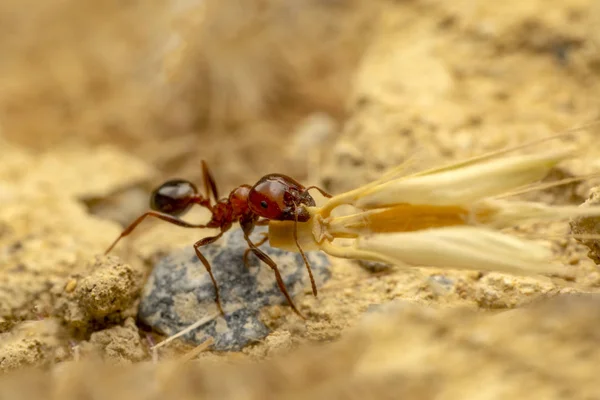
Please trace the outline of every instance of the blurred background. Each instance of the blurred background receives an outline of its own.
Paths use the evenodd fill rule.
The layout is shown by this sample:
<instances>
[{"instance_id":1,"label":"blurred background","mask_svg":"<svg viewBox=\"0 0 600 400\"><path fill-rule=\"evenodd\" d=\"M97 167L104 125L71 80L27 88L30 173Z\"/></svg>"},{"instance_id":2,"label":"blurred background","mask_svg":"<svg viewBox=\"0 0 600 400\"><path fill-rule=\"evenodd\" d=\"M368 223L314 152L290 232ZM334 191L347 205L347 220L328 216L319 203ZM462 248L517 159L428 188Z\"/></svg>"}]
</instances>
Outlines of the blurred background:
<instances>
[{"instance_id":1,"label":"blurred background","mask_svg":"<svg viewBox=\"0 0 600 400\"><path fill-rule=\"evenodd\" d=\"M181 0L84 2L69 0L54 0L47 2L5 0L0 6L0 134L12 143L41 153L73 143L91 148L103 144L115 145L155 167L162 174L200 180L200 159L207 159L223 191L274 171L316 181L334 192L358 184L417 151L432 159L461 156L571 127L598 117L600 99L596 96L600 70L599 31L600 3L593 0L507 2L412 0L307 0L300 2L281 0Z\"/></svg>"},{"instance_id":2,"label":"blurred background","mask_svg":"<svg viewBox=\"0 0 600 400\"><path fill-rule=\"evenodd\" d=\"M0 65L0 117L3 137L14 143L41 153L66 144L94 146L106 143L117 146L151 164L165 174L179 174L193 180L200 178L200 159L208 160L219 182L225 187L241 184L273 171L307 175L308 151L323 146L322 139L336 134L343 120L354 74L373 30L377 7L361 1L309 1L300 3L284 1L193 1L183 0L143 2L134 1L80 2L59 0L46 3L7 1L0 5L0 48L3 55Z\"/></svg>"}]
</instances>

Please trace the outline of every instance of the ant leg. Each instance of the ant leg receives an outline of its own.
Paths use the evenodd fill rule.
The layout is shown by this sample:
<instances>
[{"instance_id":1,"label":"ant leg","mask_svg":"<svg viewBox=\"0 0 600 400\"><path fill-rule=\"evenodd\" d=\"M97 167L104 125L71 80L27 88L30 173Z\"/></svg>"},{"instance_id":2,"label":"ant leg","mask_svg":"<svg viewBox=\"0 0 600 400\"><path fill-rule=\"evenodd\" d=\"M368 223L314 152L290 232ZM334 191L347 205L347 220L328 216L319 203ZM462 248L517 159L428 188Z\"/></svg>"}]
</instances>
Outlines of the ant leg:
<instances>
[{"instance_id":1,"label":"ant leg","mask_svg":"<svg viewBox=\"0 0 600 400\"><path fill-rule=\"evenodd\" d=\"M223 316L225 315L221 304L219 290L216 280L212 272L211 266L209 262L202 254L199 249L201 247L213 243L219 239L223 235L223 231L217 235L212 237L208 237L200 240L193 245L196 254L199 259L203 264L209 275L211 279L215 289L215 301L220 312Z\"/></svg>"},{"instance_id":2,"label":"ant leg","mask_svg":"<svg viewBox=\"0 0 600 400\"><path fill-rule=\"evenodd\" d=\"M210 197L210 192L212 192L213 198L216 204L218 202L219 198L218 192L215 180L210 171L206 162L202 159L202 165L204 184L206 192L207 199L211 198Z\"/></svg>"},{"instance_id":3,"label":"ant leg","mask_svg":"<svg viewBox=\"0 0 600 400\"><path fill-rule=\"evenodd\" d=\"M122 232L118 238L112 243L110 247L106 250L105 255L108 254L121 239L129 235L145 218L149 216L157 218L162 220L182 227L191 228L206 228L206 225L192 224L182 220L174 216L167 214L154 211L148 211L139 217L125 229Z\"/></svg>"},{"instance_id":4,"label":"ant leg","mask_svg":"<svg viewBox=\"0 0 600 400\"><path fill-rule=\"evenodd\" d=\"M298 207L299 206L295 205L294 231L294 237L295 243L302 257L308 272L311 283L313 294L317 298L317 288L308 259L307 258L298 241L297 227L298 225Z\"/></svg>"},{"instance_id":5,"label":"ant leg","mask_svg":"<svg viewBox=\"0 0 600 400\"><path fill-rule=\"evenodd\" d=\"M332 195L320 188L316 186L310 186L306 188L307 191L311 189L315 189L320 192L323 196L327 198L331 198L332 196Z\"/></svg>"},{"instance_id":6,"label":"ant leg","mask_svg":"<svg viewBox=\"0 0 600 400\"><path fill-rule=\"evenodd\" d=\"M265 226L269 224L270 220L265 218L266 219L261 219L253 223L254 226ZM268 234L269 233L265 232L261 234L264 237L256 244L256 247L260 247L263 244L268 240ZM249 248L245 250L243 258L245 266L248 268L248 256L249 254L252 250Z\"/></svg>"},{"instance_id":7,"label":"ant leg","mask_svg":"<svg viewBox=\"0 0 600 400\"><path fill-rule=\"evenodd\" d=\"M261 234L263 236L259 242L255 243L255 246L258 247L262 246L268 239L268 233L265 232ZM244 264L248 269L248 257L249 253L253 250L251 248L247 248L244 253L243 258Z\"/></svg>"},{"instance_id":8,"label":"ant leg","mask_svg":"<svg viewBox=\"0 0 600 400\"><path fill-rule=\"evenodd\" d=\"M303 319L306 319L300 312L296 307L288 292L279 270L276 263L265 253L256 247L251 241L247 234L245 234L244 237L251 249L258 258L270 267L274 271L278 285L282 293L283 293L294 312Z\"/></svg>"}]
</instances>

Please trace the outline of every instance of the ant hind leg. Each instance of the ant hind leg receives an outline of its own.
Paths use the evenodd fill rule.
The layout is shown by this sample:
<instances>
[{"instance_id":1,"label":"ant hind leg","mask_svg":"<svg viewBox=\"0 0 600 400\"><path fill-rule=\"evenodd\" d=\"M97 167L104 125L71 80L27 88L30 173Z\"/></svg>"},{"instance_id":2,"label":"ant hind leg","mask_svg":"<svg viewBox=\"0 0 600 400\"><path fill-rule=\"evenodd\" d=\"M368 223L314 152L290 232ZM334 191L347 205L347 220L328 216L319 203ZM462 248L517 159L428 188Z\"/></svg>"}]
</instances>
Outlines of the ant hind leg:
<instances>
[{"instance_id":1,"label":"ant hind leg","mask_svg":"<svg viewBox=\"0 0 600 400\"><path fill-rule=\"evenodd\" d=\"M192 224L171 215L154 211L148 211L140 216L126 228L122 232L117 238L110 246L105 252L105 256L112 250L121 239L131 234L134 229L147 217L154 217L175 225L188 228L206 228L206 225L202 224Z\"/></svg>"}]
</instances>

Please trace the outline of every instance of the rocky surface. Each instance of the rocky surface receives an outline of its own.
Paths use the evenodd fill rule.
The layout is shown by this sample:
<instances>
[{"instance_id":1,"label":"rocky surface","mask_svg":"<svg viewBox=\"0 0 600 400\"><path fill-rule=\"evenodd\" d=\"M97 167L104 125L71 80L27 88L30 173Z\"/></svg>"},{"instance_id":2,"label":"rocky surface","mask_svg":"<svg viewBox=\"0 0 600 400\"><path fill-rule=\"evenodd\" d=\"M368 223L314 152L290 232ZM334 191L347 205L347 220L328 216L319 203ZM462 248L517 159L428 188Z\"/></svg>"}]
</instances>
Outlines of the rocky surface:
<instances>
[{"instance_id":1,"label":"rocky surface","mask_svg":"<svg viewBox=\"0 0 600 400\"><path fill-rule=\"evenodd\" d=\"M0 372L4 372L16 370L28 367L48 367L57 361L63 360L69 357L68 350L67 335L61 327L59 321L50 319L45 320L31 321L19 324L9 332L0 334Z\"/></svg>"},{"instance_id":2,"label":"rocky surface","mask_svg":"<svg viewBox=\"0 0 600 400\"><path fill-rule=\"evenodd\" d=\"M307 346L262 360L248 363L218 361L205 358L190 362L138 363L128 367L86 362L64 364L50 373L29 370L0 377L0 398L49 398L76 399L86 395L126 399L134 395L146 398L187 398L200 397L208 399L264 398L266 393L274 398L293 399L301 398L322 399L340 398L393 399L401 398L440 399L491 398L595 399L600 396L596 365L600 354L597 344L599 339L600 301L597 295L569 294L543 300L519 309L501 312L491 315L468 309L422 306L406 301L396 301L367 314L337 342Z\"/></svg>"},{"instance_id":3,"label":"rocky surface","mask_svg":"<svg viewBox=\"0 0 600 400\"><path fill-rule=\"evenodd\" d=\"M130 364L141 361L147 358L149 351L147 343L142 338L138 329L134 317L129 317L123 324L113 326L110 328L98 331L91 334L90 339L77 345L80 356L84 358L88 357L102 359L116 365L125 364Z\"/></svg>"},{"instance_id":4,"label":"rocky surface","mask_svg":"<svg viewBox=\"0 0 600 400\"><path fill-rule=\"evenodd\" d=\"M248 267L244 266L243 255L247 246L241 230L237 228L228 232L216 243L203 247L201 251L210 263L220 291L221 301L225 314L224 318L219 314L215 302L215 291L210 277L191 246L170 254L155 266L142 295L138 317L142 322L166 335L173 335L202 319L209 317L205 324L185 335L184 339L199 345L209 336L214 339L213 350L238 350L267 336L270 331L260 319L260 310L269 305L288 304L280 291L271 269L252 254L249 257ZM265 244L260 248L278 264L284 282L291 296L296 297L310 289L310 282L305 265L299 253L291 253L272 248ZM328 257L318 252L307 252L308 257L318 289L330 278ZM260 237L258 228L251 239L256 242Z\"/></svg>"}]
</instances>

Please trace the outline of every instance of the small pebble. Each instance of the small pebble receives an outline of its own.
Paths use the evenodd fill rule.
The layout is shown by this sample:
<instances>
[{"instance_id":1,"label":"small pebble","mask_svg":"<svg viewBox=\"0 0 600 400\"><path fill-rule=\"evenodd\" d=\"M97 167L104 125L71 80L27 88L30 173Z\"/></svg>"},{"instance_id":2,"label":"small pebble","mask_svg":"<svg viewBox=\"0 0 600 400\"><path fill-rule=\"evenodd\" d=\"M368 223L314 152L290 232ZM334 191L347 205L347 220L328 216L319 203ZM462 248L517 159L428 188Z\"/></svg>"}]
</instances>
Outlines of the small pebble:
<instances>
[{"instance_id":1,"label":"small pebble","mask_svg":"<svg viewBox=\"0 0 600 400\"><path fill-rule=\"evenodd\" d=\"M89 318L98 320L122 312L132 305L141 290L143 280L142 271L127 264L121 263L117 257L97 257L92 267L93 272L76 282L73 293L77 303Z\"/></svg>"},{"instance_id":2,"label":"small pebble","mask_svg":"<svg viewBox=\"0 0 600 400\"><path fill-rule=\"evenodd\" d=\"M241 230L237 228L228 232L216 242L200 249L210 263L221 294L221 301L226 315L224 319L216 308L214 287L204 266L198 259L191 245L169 255L157 263L143 291L138 317L144 323L162 334L172 336L209 315L218 315L198 328L184 335L183 339L197 345L203 342L208 335L214 339L213 351L237 351L254 341L260 340L270 333L259 317L260 310L268 305L288 305L277 284L273 271L250 253L248 267L244 266L243 255L247 246ZM300 254L272 248L266 243L261 247L278 265L287 289L293 298L311 286L308 273ZM321 252L306 252L318 289L330 278L328 257ZM265 232L265 228L257 228L251 238L256 243L261 237L259 232Z\"/></svg>"},{"instance_id":3,"label":"small pebble","mask_svg":"<svg viewBox=\"0 0 600 400\"><path fill-rule=\"evenodd\" d=\"M358 264L363 268L369 271L370 272L375 273L382 272L388 270L392 267L390 264L379 262L367 260L358 260Z\"/></svg>"},{"instance_id":4,"label":"small pebble","mask_svg":"<svg viewBox=\"0 0 600 400\"><path fill-rule=\"evenodd\" d=\"M75 279L71 279L66 283L65 288L65 292L70 293L74 291L77 286L77 280Z\"/></svg>"}]
</instances>

